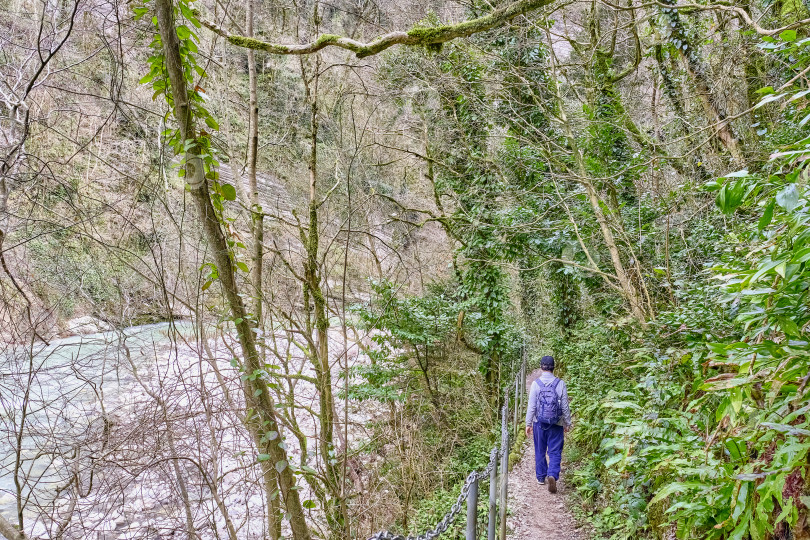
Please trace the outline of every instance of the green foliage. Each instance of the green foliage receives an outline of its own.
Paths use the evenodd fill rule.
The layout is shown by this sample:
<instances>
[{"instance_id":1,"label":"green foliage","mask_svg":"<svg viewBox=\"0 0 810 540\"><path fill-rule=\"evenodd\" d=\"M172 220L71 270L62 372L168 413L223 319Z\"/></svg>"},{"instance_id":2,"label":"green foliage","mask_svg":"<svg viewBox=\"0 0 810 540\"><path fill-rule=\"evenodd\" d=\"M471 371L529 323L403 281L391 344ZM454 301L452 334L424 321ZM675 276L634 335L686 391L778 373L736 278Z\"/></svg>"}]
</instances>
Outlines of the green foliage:
<instances>
[{"instance_id":1,"label":"green foliage","mask_svg":"<svg viewBox=\"0 0 810 540\"><path fill-rule=\"evenodd\" d=\"M807 374L810 369L810 351L805 330L810 318L806 302L810 280L806 263L810 258L810 204L800 168L790 172L765 178L740 174L723 185L732 187L726 197L718 196L718 205L726 212L752 210L756 215L736 231L737 247L721 256L711 270L720 288L697 286L681 296L680 308L660 315L655 328L630 350L631 342L593 353L602 363L623 364L624 376L619 372L609 380L626 382L604 393L598 381L575 369L569 371L578 416L583 419L574 435L583 453L593 451L599 460L586 461L573 479L586 501L601 496L605 505L623 516L620 525L613 521L613 532L629 535L641 530L656 532L659 525L676 524L678 538L769 538L778 527L795 528L806 508L801 501L807 476L810 436L807 401ZM601 488L619 482L625 489L609 498ZM597 449L586 443L595 436L601 441Z\"/></svg>"},{"instance_id":2,"label":"green foliage","mask_svg":"<svg viewBox=\"0 0 810 540\"><path fill-rule=\"evenodd\" d=\"M464 305L437 286L426 296L398 297L398 287L390 282L372 283L373 298L369 306L356 306L352 309L358 317L358 327L374 332L370 337L377 347L363 351L371 359L369 364L356 366L353 373L364 382L351 385L350 396L355 399L374 399L381 402L405 400L411 392L425 390L418 383L421 377L428 385L427 391L432 391L431 380L433 363L447 354L448 343L452 343L459 312L464 309Z\"/></svg>"},{"instance_id":3,"label":"green foliage","mask_svg":"<svg viewBox=\"0 0 810 540\"><path fill-rule=\"evenodd\" d=\"M488 463L490 450L500 434L500 426L486 394L484 377L476 368L481 363L481 356L470 352L470 348L461 343L461 336L467 335L476 343L482 343L493 332L486 328L486 314L478 309L480 304L459 291L460 287L452 282L430 284L422 296L404 295L395 283L372 283L373 296L369 304L352 308L359 327L369 331L373 346L363 351L370 361L353 369L349 391L351 398L384 404L397 412L389 421L373 425L376 441L394 438L385 449L386 461L378 474L395 486L405 513L400 520L401 526L414 533L433 527L445 514L458 495L461 484L470 471L483 469ZM462 538L464 527L462 518L449 531L447 538ZM505 360L510 361L516 351L511 350ZM379 448L368 447L369 451L381 452ZM487 512L482 502L481 513Z\"/></svg>"}]
</instances>

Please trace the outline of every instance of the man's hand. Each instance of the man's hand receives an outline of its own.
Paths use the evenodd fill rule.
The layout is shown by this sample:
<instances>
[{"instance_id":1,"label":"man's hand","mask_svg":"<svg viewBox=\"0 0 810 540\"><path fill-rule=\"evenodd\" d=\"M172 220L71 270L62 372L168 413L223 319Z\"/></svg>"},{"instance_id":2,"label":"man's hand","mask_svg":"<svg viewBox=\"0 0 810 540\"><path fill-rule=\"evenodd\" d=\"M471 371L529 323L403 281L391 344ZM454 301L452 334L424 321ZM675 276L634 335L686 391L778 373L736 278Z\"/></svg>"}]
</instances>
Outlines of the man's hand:
<instances>
[{"instance_id":1,"label":"man's hand","mask_svg":"<svg viewBox=\"0 0 810 540\"><path fill-rule=\"evenodd\" d=\"M527 437L531 437L532 435L533 430L532 426L526 426L525 432Z\"/></svg>"},{"instance_id":2,"label":"man's hand","mask_svg":"<svg viewBox=\"0 0 810 540\"><path fill-rule=\"evenodd\" d=\"M571 424L564 426L564 433L569 433L572 427L572 425Z\"/></svg>"}]
</instances>

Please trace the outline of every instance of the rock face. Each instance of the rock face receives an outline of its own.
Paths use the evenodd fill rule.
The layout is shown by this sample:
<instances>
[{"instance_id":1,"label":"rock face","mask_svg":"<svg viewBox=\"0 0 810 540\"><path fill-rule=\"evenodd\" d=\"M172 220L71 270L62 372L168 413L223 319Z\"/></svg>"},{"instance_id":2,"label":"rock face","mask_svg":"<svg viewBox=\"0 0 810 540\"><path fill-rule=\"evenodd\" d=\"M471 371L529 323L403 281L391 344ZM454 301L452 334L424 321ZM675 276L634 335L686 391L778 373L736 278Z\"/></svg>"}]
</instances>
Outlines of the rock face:
<instances>
[{"instance_id":1,"label":"rock face","mask_svg":"<svg viewBox=\"0 0 810 540\"><path fill-rule=\"evenodd\" d=\"M91 316L84 316L68 320L65 324L65 328L64 335L83 335L103 332L112 330L113 329L111 325L101 320Z\"/></svg>"}]
</instances>

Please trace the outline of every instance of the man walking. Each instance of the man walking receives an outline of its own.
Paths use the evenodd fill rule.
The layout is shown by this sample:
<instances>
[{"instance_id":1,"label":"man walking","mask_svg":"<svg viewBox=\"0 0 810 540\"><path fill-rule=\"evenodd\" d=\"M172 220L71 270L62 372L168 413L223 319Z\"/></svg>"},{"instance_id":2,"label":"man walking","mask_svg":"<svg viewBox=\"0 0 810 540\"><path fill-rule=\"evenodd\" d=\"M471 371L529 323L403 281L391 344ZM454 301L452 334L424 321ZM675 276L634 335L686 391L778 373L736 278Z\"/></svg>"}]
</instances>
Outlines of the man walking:
<instances>
[{"instance_id":1,"label":"man walking","mask_svg":"<svg viewBox=\"0 0 810 540\"><path fill-rule=\"evenodd\" d=\"M535 451L536 477L540 484L548 484L549 493L556 493L560 472L564 435L571 428L571 415L565 382L553 375L555 364L553 356L544 356L541 360L542 374L531 386L526 417L526 434L533 437Z\"/></svg>"}]
</instances>

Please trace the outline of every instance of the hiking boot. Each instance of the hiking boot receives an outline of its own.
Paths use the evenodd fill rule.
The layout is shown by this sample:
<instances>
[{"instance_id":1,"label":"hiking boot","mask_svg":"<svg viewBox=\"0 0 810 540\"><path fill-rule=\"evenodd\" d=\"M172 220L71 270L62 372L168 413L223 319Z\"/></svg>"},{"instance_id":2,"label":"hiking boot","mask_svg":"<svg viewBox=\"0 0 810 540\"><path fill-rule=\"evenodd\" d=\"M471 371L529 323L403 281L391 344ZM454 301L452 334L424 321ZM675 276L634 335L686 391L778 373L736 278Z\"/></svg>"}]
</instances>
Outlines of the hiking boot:
<instances>
[{"instance_id":1,"label":"hiking boot","mask_svg":"<svg viewBox=\"0 0 810 540\"><path fill-rule=\"evenodd\" d=\"M556 480L554 477L550 476L547 478L548 482L548 491L553 494L557 492Z\"/></svg>"},{"instance_id":2,"label":"hiking boot","mask_svg":"<svg viewBox=\"0 0 810 540\"><path fill-rule=\"evenodd\" d=\"M538 479L538 483L541 485L545 485L546 483L546 479L544 476L542 479Z\"/></svg>"}]
</instances>

